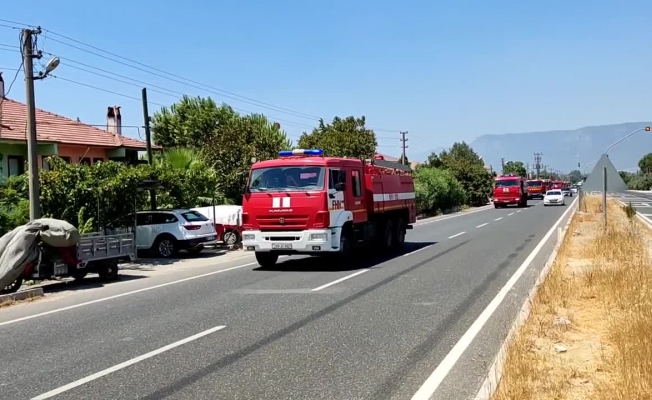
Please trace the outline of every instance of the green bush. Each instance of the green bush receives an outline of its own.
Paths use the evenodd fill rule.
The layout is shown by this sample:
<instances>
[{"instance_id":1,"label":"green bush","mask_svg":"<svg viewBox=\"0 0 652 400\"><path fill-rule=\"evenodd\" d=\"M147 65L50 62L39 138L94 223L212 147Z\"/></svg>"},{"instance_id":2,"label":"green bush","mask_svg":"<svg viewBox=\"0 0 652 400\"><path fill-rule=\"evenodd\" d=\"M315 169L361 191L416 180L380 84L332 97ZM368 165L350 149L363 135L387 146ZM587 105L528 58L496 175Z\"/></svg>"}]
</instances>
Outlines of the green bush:
<instances>
[{"instance_id":1,"label":"green bush","mask_svg":"<svg viewBox=\"0 0 652 400\"><path fill-rule=\"evenodd\" d=\"M467 199L465 190L449 170L427 167L418 167L414 173L416 199L418 211L420 213L432 214L449 210L465 203Z\"/></svg>"},{"instance_id":2,"label":"green bush","mask_svg":"<svg viewBox=\"0 0 652 400\"><path fill-rule=\"evenodd\" d=\"M646 175L641 176L636 176L630 179L627 183L628 189L633 190L650 190L652 187L652 177Z\"/></svg>"}]
</instances>

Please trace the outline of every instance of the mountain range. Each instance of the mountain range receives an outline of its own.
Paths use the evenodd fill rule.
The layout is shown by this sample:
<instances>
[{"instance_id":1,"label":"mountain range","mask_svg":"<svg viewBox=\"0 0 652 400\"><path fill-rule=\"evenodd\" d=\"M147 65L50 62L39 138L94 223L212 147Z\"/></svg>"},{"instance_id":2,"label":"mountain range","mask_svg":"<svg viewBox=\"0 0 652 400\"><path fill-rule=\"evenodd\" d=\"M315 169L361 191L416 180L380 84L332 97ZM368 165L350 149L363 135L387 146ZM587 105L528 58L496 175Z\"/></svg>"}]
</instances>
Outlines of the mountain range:
<instances>
[{"instance_id":1,"label":"mountain range","mask_svg":"<svg viewBox=\"0 0 652 400\"><path fill-rule=\"evenodd\" d=\"M542 153L541 164L546 165L551 169L567 172L578 168L578 162L582 171L590 172L605 150L613 143L640 128L652 125L652 122L633 122L609 125L589 126L573 130L565 130L502 134L489 134L480 136L470 143L471 147L482 156L486 164L491 166L494 171L500 171L502 158L506 161L521 161L530 165L531 170L534 170L534 152ZM638 169L637 165L642 156L652 151L652 132L643 130L634 134L611 148L608 152L609 158L617 169L634 172Z\"/></svg>"}]
</instances>

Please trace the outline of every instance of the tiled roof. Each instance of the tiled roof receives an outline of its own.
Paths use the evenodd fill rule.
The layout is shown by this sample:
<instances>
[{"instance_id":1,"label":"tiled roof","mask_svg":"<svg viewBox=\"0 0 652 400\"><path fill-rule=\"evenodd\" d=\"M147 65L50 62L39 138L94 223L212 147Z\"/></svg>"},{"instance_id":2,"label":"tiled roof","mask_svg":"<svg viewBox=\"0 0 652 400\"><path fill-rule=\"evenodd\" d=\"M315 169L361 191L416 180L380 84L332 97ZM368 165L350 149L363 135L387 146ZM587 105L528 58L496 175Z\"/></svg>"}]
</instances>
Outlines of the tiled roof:
<instances>
[{"instance_id":1,"label":"tiled roof","mask_svg":"<svg viewBox=\"0 0 652 400\"><path fill-rule=\"evenodd\" d=\"M37 134L38 140L44 142L112 148L125 147L135 149L146 149L145 142L119 135L64 117L36 108ZM26 105L6 98L0 101L0 140L9 140L26 141Z\"/></svg>"}]
</instances>

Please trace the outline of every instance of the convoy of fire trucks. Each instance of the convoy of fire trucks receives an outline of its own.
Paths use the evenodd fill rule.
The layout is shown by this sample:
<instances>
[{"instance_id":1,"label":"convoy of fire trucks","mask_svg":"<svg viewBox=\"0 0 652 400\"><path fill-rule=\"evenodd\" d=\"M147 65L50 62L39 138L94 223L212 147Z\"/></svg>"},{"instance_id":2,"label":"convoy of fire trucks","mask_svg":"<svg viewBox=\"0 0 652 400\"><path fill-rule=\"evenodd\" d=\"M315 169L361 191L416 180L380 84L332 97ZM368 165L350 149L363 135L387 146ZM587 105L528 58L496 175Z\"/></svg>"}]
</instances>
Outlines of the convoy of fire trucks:
<instances>
[{"instance_id":1,"label":"convoy of fire trucks","mask_svg":"<svg viewBox=\"0 0 652 400\"><path fill-rule=\"evenodd\" d=\"M281 151L278 159L258 162L253 165L243 198L242 227L242 244L245 251L253 251L259 264L264 267L273 266L281 255L305 254L314 255L346 255L356 248L367 248L371 246L375 249L396 250L403 246L407 229L411 229L417 214L414 185L410 167L399 163L389 162L380 157L368 160L332 157L325 157L322 149L302 150Z\"/></svg>"}]
</instances>

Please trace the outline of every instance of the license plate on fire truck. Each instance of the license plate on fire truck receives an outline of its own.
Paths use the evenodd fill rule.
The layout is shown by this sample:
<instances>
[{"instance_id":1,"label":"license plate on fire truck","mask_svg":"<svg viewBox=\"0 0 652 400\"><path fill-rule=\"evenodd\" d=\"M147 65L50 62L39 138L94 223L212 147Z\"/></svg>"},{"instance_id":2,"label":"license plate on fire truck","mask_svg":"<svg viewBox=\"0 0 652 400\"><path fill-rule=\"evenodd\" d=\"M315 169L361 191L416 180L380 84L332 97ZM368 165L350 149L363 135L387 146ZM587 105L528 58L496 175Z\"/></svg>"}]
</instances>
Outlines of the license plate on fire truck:
<instances>
[{"instance_id":1,"label":"license plate on fire truck","mask_svg":"<svg viewBox=\"0 0 652 400\"><path fill-rule=\"evenodd\" d=\"M272 245L272 249L276 249L291 250L292 248L292 244L290 243L273 243Z\"/></svg>"}]
</instances>

